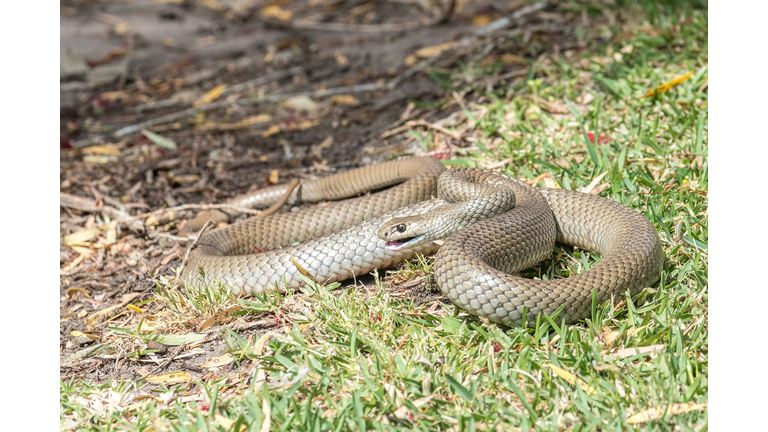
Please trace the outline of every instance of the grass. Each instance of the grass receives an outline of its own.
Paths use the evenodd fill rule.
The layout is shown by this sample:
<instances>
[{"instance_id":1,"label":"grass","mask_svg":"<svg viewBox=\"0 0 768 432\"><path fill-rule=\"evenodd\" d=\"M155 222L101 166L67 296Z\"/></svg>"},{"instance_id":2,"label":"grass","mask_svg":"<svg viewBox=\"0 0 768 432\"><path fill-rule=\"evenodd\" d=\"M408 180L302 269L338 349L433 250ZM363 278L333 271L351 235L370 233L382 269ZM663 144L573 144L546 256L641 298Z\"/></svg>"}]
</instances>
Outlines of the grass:
<instances>
[{"instance_id":1,"label":"grass","mask_svg":"<svg viewBox=\"0 0 768 432\"><path fill-rule=\"evenodd\" d=\"M60 386L62 428L90 430L229 430L316 431L415 430L468 431L499 430L706 430L708 393L707 212L708 169L707 146L707 11L647 3L645 9L609 9L610 13L649 17L651 24L618 43L596 43L604 33L619 34L624 30L605 25L580 36L590 43L584 53L543 58L533 64L539 79L515 81L494 91L477 88L484 102L470 105L453 128L473 132L479 150L447 164L483 166L513 157L505 172L531 180L544 173L565 189L581 188L606 171L604 195L643 213L658 228L667 259L659 284L634 298L615 299L613 304L595 305L591 320L567 326L542 316L533 328L507 328L470 317L450 305L401 301L379 286L374 292L310 284L300 292L241 300L208 292L183 296L160 282L157 299L167 304L168 322L174 317L202 317L238 303L242 314L271 315L286 328L284 334L271 334L265 346L226 328L221 331L238 372L189 383L152 385L143 380L101 383L63 381ZM599 259L581 251L558 247L555 260L528 271L529 276L557 277L585 271ZM467 63L459 71L436 71L442 83L458 90L468 88L467 77L481 75L486 65ZM691 71L694 76L665 93L643 98L650 89ZM430 272L428 257L406 267L396 277L409 278ZM166 330L156 326L140 335L145 338ZM423 132L419 139L428 147L435 137ZM592 5L587 14L607 13ZM125 400L141 402L125 409ZM186 401L196 394L202 401ZM645 412L647 419L635 422Z\"/></svg>"}]
</instances>

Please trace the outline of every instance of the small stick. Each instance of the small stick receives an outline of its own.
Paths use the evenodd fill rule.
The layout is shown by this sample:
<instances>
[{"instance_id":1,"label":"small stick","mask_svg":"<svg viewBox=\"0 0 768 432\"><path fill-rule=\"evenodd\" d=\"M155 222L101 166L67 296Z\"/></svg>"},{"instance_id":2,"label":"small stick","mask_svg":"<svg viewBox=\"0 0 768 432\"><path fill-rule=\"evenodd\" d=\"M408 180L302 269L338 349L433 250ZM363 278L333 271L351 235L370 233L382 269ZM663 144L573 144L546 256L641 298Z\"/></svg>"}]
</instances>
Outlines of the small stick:
<instances>
[{"instance_id":1,"label":"small stick","mask_svg":"<svg viewBox=\"0 0 768 432\"><path fill-rule=\"evenodd\" d=\"M515 157L510 157L503 160L493 164L486 166L485 169L492 170L500 168L504 168L504 167L515 159Z\"/></svg>"},{"instance_id":2,"label":"small stick","mask_svg":"<svg viewBox=\"0 0 768 432\"><path fill-rule=\"evenodd\" d=\"M401 339L401 341L396 350L394 356L393 354L392 359L390 362L384 375L388 376L392 365L397 355L404 344L413 327L413 324L411 324L408 329L406 333Z\"/></svg>"},{"instance_id":3,"label":"small stick","mask_svg":"<svg viewBox=\"0 0 768 432\"><path fill-rule=\"evenodd\" d=\"M301 67L294 67L284 71L280 71L237 84L224 90L221 96L226 96L231 94L240 92L248 89L251 87L260 86L283 78L292 75L303 73L304 69Z\"/></svg>"},{"instance_id":4,"label":"small stick","mask_svg":"<svg viewBox=\"0 0 768 432\"><path fill-rule=\"evenodd\" d=\"M149 371L148 376L150 376L154 374L168 366L176 357L183 349L186 345L185 343L182 343L172 354L167 360L150 372Z\"/></svg>"},{"instance_id":5,"label":"small stick","mask_svg":"<svg viewBox=\"0 0 768 432\"><path fill-rule=\"evenodd\" d=\"M156 216L171 211L177 211L191 209L203 209L201 210L217 209L234 210L239 212L248 214L259 215L263 213L262 211L226 204L186 204L173 207L170 207L136 215L127 217L123 219L118 219L118 222L125 222L142 219L151 216Z\"/></svg>"},{"instance_id":6,"label":"small stick","mask_svg":"<svg viewBox=\"0 0 768 432\"><path fill-rule=\"evenodd\" d=\"M192 244L188 247L180 267L180 273L183 272L188 260L190 253L197 245L202 236L208 228L212 226L213 222L209 220L204 225L197 234Z\"/></svg>"},{"instance_id":7,"label":"small stick","mask_svg":"<svg viewBox=\"0 0 768 432\"><path fill-rule=\"evenodd\" d=\"M369 33L392 32L397 32L415 29L425 27L424 22L417 21L400 24L395 23L375 24L358 24L332 23L316 22L304 20L296 20L290 24L290 27L302 29L309 29L325 31L335 31L350 32Z\"/></svg>"},{"instance_id":8,"label":"small stick","mask_svg":"<svg viewBox=\"0 0 768 432\"><path fill-rule=\"evenodd\" d=\"M260 219L273 214L279 210L285 203L289 198L293 191L300 183L301 179L295 179L280 199L268 209L262 212L256 217Z\"/></svg>"},{"instance_id":9,"label":"small stick","mask_svg":"<svg viewBox=\"0 0 768 432\"><path fill-rule=\"evenodd\" d=\"M499 19L473 32L477 36L485 36L495 31L503 29L512 24L513 24L513 19L515 24L519 25L519 20L524 16L536 12L545 8L548 4L548 0L544 0L539 2L525 6L512 13L511 16L507 16Z\"/></svg>"}]
</instances>

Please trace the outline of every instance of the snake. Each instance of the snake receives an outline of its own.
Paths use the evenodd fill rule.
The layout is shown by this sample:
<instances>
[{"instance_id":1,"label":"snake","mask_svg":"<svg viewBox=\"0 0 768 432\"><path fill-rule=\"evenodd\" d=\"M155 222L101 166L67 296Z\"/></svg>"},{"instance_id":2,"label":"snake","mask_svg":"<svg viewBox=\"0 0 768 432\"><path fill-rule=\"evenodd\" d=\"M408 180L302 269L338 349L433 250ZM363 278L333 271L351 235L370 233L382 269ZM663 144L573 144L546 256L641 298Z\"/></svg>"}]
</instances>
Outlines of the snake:
<instances>
[{"instance_id":1,"label":"snake","mask_svg":"<svg viewBox=\"0 0 768 432\"><path fill-rule=\"evenodd\" d=\"M250 218L204 234L190 251L180 277L194 286L219 282L236 295L260 295L269 290L299 289L311 279L321 284L342 281L392 266L421 254L435 256L432 270L440 290L456 305L468 312L503 325L533 325L540 314L547 314L570 324L589 317L595 300L600 304L629 294L633 296L659 280L665 257L656 229L643 215L617 202L588 193L552 188L538 188L500 172L471 168L446 169L440 161L429 157L409 157L355 169L300 184L289 196L289 204L341 199L262 218ZM529 279L516 274L551 256L556 242L599 254L602 259L583 273L549 280ZM277 186L239 198L235 206L258 202L266 206L288 192L288 186ZM379 192L360 195L373 189Z\"/></svg>"}]
</instances>

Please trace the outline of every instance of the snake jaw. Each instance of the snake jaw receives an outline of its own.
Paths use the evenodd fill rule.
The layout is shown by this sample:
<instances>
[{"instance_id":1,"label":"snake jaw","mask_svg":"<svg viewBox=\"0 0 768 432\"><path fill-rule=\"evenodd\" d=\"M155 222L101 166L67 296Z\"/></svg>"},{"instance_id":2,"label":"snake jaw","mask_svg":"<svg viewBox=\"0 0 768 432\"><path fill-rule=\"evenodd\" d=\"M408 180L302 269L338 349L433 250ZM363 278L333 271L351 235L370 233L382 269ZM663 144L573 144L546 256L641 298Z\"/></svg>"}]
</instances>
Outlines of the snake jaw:
<instances>
[{"instance_id":1,"label":"snake jaw","mask_svg":"<svg viewBox=\"0 0 768 432\"><path fill-rule=\"evenodd\" d=\"M424 237L424 235L417 235L419 236L403 238L396 240L388 241L385 243L385 247L390 250L396 251L418 245Z\"/></svg>"}]
</instances>

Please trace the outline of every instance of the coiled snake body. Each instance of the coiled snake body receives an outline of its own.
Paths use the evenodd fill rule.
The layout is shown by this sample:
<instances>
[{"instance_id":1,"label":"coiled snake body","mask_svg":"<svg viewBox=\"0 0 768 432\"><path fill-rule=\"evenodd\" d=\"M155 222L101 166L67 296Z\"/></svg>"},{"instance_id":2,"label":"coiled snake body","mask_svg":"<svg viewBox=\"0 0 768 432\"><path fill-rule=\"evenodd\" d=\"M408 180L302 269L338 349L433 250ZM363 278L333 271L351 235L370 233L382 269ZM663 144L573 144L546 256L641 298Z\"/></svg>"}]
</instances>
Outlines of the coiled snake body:
<instances>
[{"instance_id":1,"label":"coiled snake body","mask_svg":"<svg viewBox=\"0 0 768 432\"><path fill-rule=\"evenodd\" d=\"M251 218L204 235L191 253L181 276L194 283L219 280L236 294L259 294L268 289L298 288L302 282L295 261L320 283L339 281L395 264L416 255L437 253L433 270L440 288L455 304L472 313L503 324L531 322L541 313L552 314L561 306L565 307L557 318L572 322L590 316L593 288L599 303L629 291L633 294L658 280L664 257L657 233L642 215L614 201L580 192L535 188L501 173L467 169L444 170L443 164L432 158L407 158L354 170L304 184L292 194L292 202L342 198L405 181L382 192L260 219ZM532 280L510 274L535 264L551 254L555 241L599 253L603 258L586 273L556 280ZM287 190L277 186L256 197L248 195L233 204L242 205L247 202L276 200ZM449 233L441 247L431 241ZM413 226L430 236L411 235ZM440 177L440 198L434 199ZM329 198L317 192L330 191Z\"/></svg>"}]
</instances>

